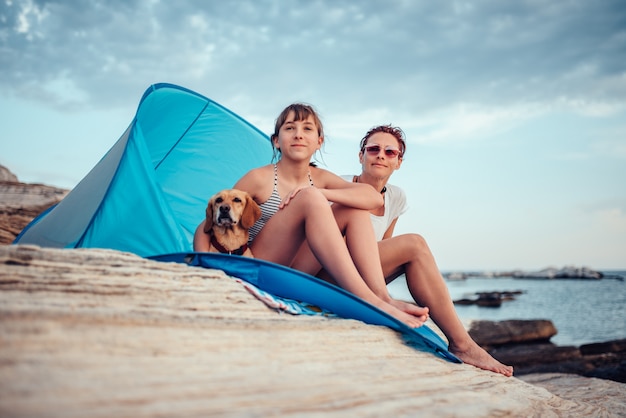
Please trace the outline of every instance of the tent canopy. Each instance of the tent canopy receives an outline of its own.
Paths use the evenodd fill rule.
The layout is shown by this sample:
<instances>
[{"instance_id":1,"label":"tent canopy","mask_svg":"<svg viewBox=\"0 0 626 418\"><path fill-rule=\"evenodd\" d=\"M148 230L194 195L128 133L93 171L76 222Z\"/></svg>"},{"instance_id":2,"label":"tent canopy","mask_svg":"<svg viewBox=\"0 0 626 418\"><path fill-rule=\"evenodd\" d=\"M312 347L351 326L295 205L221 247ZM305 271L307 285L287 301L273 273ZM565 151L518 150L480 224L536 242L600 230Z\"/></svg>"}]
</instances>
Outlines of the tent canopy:
<instances>
[{"instance_id":1,"label":"tent canopy","mask_svg":"<svg viewBox=\"0 0 626 418\"><path fill-rule=\"evenodd\" d=\"M194 230L204 217L207 201L217 191L232 187L236 181L250 169L270 163L272 151L268 136L234 113L202 95L178 86L163 83L153 85L146 91L141 99L134 119L121 137L79 184L57 205L31 222L13 243L63 248L109 248L145 256L191 251Z\"/></svg>"}]
</instances>

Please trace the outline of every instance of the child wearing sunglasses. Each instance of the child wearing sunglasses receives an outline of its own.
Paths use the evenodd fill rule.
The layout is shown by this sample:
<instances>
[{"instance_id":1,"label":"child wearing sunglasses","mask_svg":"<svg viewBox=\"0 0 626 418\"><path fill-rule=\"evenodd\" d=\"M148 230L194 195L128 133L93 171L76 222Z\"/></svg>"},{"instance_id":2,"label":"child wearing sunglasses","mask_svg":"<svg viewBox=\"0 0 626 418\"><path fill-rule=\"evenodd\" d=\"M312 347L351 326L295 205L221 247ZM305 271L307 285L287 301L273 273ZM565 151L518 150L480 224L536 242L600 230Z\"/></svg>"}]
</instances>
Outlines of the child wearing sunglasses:
<instances>
[{"instance_id":1,"label":"child wearing sunglasses","mask_svg":"<svg viewBox=\"0 0 626 418\"><path fill-rule=\"evenodd\" d=\"M322 146L324 139L322 123L312 106L303 104L292 104L283 110L277 119L271 140L278 162L250 170L233 187L248 192L261 208L261 219L251 228L249 245L254 257L290 267L314 275L323 268L336 279L335 283L412 327L420 327L427 319L427 310L406 302L392 300L387 292L374 231L369 220L369 211L379 208L383 203L383 196L366 183L349 183L331 172L311 165L311 158ZM194 239L194 251L209 251L203 247L207 240ZM204 233L204 220L196 230L196 237Z\"/></svg>"},{"instance_id":2,"label":"child wearing sunglasses","mask_svg":"<svg viewBox=\"0 0 626 418\"><path fill-rule=\"evenodd\" d=\"M387 183L392 174L401 167L406 147L405 135L401 129L388 125L373 127L361 140L359 158L362 168L361 174L342 177L354 184L369 184L384 197L384 205L370 210L370 217L375 231L382 268L387 284L404 273L410 293L418 304L429 307L429 315L449 340L449 350L466 363L507 376L513 375L513 368L502 364L475 343L466 330L457 315L446 285L428 245L422 236L415 234L392 235L399 216L408 210L404 191L398 187Z\"/></svg>"}]
</instances>

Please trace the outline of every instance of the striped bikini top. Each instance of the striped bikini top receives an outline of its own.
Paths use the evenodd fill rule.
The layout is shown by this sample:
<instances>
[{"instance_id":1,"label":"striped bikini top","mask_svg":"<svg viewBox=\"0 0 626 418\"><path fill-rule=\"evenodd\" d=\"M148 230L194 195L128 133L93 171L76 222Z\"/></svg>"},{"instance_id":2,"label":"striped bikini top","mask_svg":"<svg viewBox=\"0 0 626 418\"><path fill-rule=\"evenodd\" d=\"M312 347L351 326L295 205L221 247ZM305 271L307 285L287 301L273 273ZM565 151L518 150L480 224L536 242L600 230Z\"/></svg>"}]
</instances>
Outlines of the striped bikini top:
<instances>
[{"instance_id":1,"label":"striped bikini top","mask_svg":"<svg viewBox=\"0 0 626 418\"><path fill-rule=\"evenodd\" d=\"M259 205L261 212L261 216L257 222L249 229L249 238L248 243L251 243L267 222L279 209L279 206L282 200L278 192L277 187L278 180L277 163L274 166L274 183L272 193L266 202ZM310 185L314 186L309 170L308 176Z\"/></svg>"}]
</instances>

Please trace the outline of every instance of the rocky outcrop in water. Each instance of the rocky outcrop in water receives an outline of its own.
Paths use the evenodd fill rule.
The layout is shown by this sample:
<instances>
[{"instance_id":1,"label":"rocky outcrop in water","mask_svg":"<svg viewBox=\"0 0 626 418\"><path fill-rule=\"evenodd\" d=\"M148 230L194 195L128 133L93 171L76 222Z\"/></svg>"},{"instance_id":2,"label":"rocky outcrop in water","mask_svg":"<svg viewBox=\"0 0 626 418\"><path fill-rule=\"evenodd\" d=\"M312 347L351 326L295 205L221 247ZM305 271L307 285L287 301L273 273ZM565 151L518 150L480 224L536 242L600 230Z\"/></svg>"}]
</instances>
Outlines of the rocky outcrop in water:
<instances>
[{"instance_id":1,"label":"rocky outcrop in water","mask_svg":"<svg viewBox=\"0 0 626 418\"><path fill-rule=\"evenodd\" d=\"M556 334L557 330L550 320L512 320L498 322L486 321L476 321L472 323L469 332L473 339L500 361L514 366L517 375L536 373L571 373L589 377L596 377L626 383L626 339L578 346L557 346L550 342L550 338Z\"/></svg>"},{"instance_id":2,"label":"rocky outcrop in water","mask_svg":"<svg viewBox=\"0 0 626 418\"><path fill-rule=\"evenodd\" d=\"M535 272L517 271L512 273L512 277L516 278L547 279L585 279L598 280L603 278L603 273L584 266L583 267L571 266L566 266L562 268L551 267Z\"/></svg>"},{"instance_id":3,"label":"rocky outcrop in water","mask_svg":"<svg viewBox=\"0 0 626 418\"><path fill-rule=\"evenodd\" d=\"M489 321L472 321L469 332L473 339L484 348L489 349L500 346L523 343L527 344L549 342L550 338L557 334L557 330L551 320L508 320L499 322Z\"/></svg>"},{"instance_id":4,"label":"rocky outcrop in water","mask_svg":"<svg viewBox=\"0 0 626 418\"><path fill-rule=\"evenodd\" d=\"M510 277L522 279L586 279L590 280L609 279L615 279L623 281L625 279L620 275L608 274L583 266L567 266L560 268L554 267L550 267L537 271L528 271L520 270L506 271L458 272L451 272L443 273L444 277L449 281L460 280L465 280L472 277Z\"/></svg>"},{"instance_id":5,"label":"rocky outcrop in water","mask_svg":"<svg viewBox=\"0 0 626 418\"><path fill-rule=\"evenodd\" d=\"M515 300L517 296L524 292L520 290L516 290L514 291L499 291L477 292L472 295L464 297L460 299L454 300L454 304L461 305L477 305L483 307L500 307L503 302Z\"/></svg>"}]
</instances>

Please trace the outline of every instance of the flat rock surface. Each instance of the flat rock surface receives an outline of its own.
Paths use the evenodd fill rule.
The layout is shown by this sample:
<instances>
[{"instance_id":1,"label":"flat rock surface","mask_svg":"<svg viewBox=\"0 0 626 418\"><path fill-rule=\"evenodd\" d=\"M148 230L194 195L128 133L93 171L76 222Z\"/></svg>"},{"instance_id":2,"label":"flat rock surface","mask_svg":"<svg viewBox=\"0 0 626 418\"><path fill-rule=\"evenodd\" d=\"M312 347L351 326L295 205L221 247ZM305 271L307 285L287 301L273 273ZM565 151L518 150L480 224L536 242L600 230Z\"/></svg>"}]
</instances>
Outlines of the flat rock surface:
<instances>
[{"instance_id":1,"label":"flat rock surface","mask_svg":"<svg viewBox=\"0 0 626 418\"><path fill-rule=\"evenodd\" d=\"M587 384L564 385L540 375L530 384L516 378L507 378L466 365L453 364L406 344L400 334L386 328L338 318L298 316L276 313L251 295L238 282L218 271L147 260L134 255L108 250L57 250L26 246L0 246L0 416L23 417L125 416L142 417L183 416L393 416L482 417L493 416L616 417L626 415L625 384L577 377Z\"/></svg>"}]
</instances>

